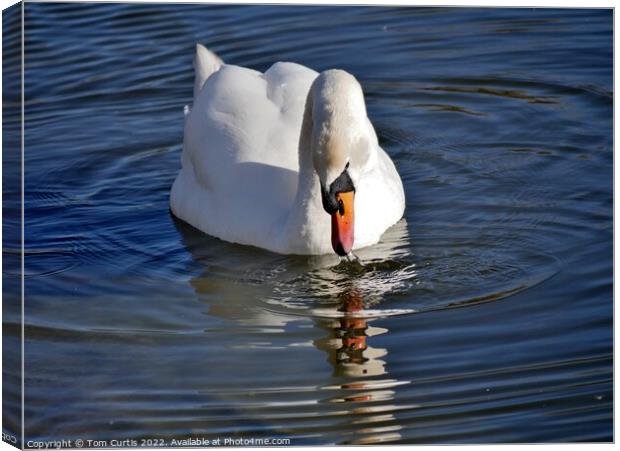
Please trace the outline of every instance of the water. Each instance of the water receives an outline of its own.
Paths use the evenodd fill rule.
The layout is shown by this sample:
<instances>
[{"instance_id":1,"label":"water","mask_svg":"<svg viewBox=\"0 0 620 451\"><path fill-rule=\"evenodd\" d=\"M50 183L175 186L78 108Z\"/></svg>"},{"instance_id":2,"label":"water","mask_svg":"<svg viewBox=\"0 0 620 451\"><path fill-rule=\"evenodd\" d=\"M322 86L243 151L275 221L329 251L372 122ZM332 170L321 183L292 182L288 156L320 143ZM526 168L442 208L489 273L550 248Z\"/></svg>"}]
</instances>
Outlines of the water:
<instances>
[{"instance_id":1,"label":"water","mask_svg":"<svg viewBox=\"0 0 620 451\"><path fill-rule=\"evenodd\" d=\"M290 438L292 444L529 442L612 441L612 10L588 9L301 7L28 3L26 7L25 226L25 440L76 439ZM396 163L406 190L406 217L375 247L359 251L360 263L339 263L337 257L284 256L220 241L174 219L168 211L169 189L180 167L184 106L192 101L192 52L196 41L206 44L230 63L265 70L276 60L290 60L321 70L336 67L350 71L360 79L380 142ZM4 247L4 365L5 433L19 431L19 198L19 98L15 92L5 100ZM19 62L18 29L5 26L6 66ZM20 80L13 71L4 86L15 90Z\"/></svg>"}]
</instances>

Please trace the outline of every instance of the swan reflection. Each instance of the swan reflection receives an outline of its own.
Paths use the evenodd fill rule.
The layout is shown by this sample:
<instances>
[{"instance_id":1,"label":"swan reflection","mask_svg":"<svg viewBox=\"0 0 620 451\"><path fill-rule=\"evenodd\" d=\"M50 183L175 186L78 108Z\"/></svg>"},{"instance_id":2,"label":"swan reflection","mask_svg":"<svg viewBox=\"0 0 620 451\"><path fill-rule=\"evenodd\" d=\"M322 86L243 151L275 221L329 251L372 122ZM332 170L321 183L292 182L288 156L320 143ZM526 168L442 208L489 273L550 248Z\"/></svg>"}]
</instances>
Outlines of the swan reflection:
<instances>
[{"instance_id":1,"label":"swan reflection","mask_svg":"<svg viewBox=\"0 0 620 451\"><path fill-rule=\"evenodd\" d=\"M339 395L326 398L325 402L342 403L351 406L344 412L354 420L345 423L352 428L351 438L345 444L373 444L397 440L402 437L398 432L401 428L393 412L408 406L399 406L393 403L396 395L395 387L409 382L377 377L388 374L387 361L388 349L371 346L373 337L388 333L387 329L373 325L373 318L364 317L365 302L359 289L352 288L342 293L337 311L343 313L340 318L319 320L319 326L327 331L327 336L315 341L315 346L328 355L327 359L333 368L332 377L339 379L345 378L345 382L329 385L323 388L329 390L337 390Z\"/></svg>"},{"instance_id":2,"label":"swan reflection","mask_svg":"<svg viewBox=\"0 0 620 451\"><path fill-rule=\"evenodd\" d=\"M339 263L336 256L299 257L273 254L248 247L232 245L199 233L185 224L176 223L198 272L188 280L207 316L234 322L229 328L235 336L235 344L227 348L249 358L259 358L257 353L262 352L268 366L280 364L269 349L296 349L294 377L318 382L313 392L305 392L310 399L295 398L285 404L303 409L296 414L326 419L333 416L349 444L367 444L398 440L400 426L393 412L410 407L395 402L397 386L409 383L389 377L389 350L373 344L375 338L390 332L376 323L383 317L407 312L403 310L382 308L385 295L405 287L415 276L415 265L408 260L405 250L409 247L406 224L403 220L390 230L380 245L357 251L362 263ZM243 411L248 396L265 396L266 390L260 385L254 389L248 388L247 395L238 392L227 400ZM314 357L301 358L308 345L325 354L332 373L327 376ZM248 414L269 422L269 413L250 409ZM282 405L282 401L270 400L265 404L274 408ZM301 337L317 336L316 330L320 335L308 341L299 341ZM308 320L313 327L308 329Z\"/></svg>"},{"instance_id":3,"label":"swan reflection","mask_svg":"<svg viewBox=\"0 0 620 451\"><path fill-rule=\"evenodd\" d=\"M329 331L329 335L314 342L315 346L329 355L328 359L334 368L333 377L344 377L377 376L385 373L385 361L381 360L387 353L387 349L374 348L368 344L369 337L386 333L386 329L369 325L367 319L362 316L351 316L350 313L362 313L364 309L364 302L358 290L352 290L344 293L341 297L341 303L337 310L344 315L336 320L320 320L321 327Z\"/></svg>"}]
</instances>

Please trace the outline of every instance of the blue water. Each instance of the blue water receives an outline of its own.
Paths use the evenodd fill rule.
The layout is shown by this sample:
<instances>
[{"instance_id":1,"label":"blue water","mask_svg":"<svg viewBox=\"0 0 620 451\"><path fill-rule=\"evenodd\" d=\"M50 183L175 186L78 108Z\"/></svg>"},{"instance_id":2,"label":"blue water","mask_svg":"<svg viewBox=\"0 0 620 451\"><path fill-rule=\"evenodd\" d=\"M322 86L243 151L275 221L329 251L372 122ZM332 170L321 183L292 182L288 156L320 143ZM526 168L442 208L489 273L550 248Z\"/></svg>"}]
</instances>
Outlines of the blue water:
<instances>
[{"instance_id":1,"label":"blue water","mask_svg":"<svg viewBox=\"0 0 620 451\"><path fill-rule=\"evenodd\" d=\"M612 215L613 101L611 9L418 8L26 3L25 12L25 440L127 439L242 438L289 438L292 444L554 442L613 441ZM339 264L336 256L315 257L283 256L214 239L175 219L168 211L169 190L180 167L184 105L191 103L193 80L192 59L195 42L205 43L227 62L265 71L274 61L294 61L319 70L342 68L357 76L363 87L371 120L402 177L406 193L406 217L386 234L380 245L358 252L363 265ZM15 10L4 13L3 183L4 383L4 432L20 435L20 338L19 29Z\"/></svg>"}]
</instances>

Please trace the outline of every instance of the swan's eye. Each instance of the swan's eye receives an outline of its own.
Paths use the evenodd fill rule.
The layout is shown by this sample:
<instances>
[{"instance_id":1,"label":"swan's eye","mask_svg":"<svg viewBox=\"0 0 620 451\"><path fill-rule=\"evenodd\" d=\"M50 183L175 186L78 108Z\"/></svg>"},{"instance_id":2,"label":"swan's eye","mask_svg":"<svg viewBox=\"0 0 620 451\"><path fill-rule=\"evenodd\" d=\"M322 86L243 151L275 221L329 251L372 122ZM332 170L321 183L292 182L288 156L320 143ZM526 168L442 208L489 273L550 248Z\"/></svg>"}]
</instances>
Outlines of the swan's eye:
<instances>
[{"instance_id":1,"label":"swan's eye","mask_svg":"<svg viewBox=\"0 0 620 451\"><path fill-rule=\"evenodd\" d=\"M338 193L355 192L355 188L351 179L348 173L345 169L337 179L332 182L328 189L321 182L321 191L323 207L328 214L332 215L338 212L342 215L344 215L344 204L339 200L337 195Z\"/></svg>"}]
</instances>

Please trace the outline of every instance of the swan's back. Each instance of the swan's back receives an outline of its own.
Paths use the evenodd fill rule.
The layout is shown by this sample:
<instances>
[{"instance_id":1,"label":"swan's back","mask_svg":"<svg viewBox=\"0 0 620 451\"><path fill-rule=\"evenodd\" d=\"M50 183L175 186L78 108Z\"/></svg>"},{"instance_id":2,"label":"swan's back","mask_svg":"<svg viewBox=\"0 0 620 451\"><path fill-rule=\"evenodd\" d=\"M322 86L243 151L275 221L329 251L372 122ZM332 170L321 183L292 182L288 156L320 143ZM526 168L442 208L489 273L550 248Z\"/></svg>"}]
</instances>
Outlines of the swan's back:
<instances>
[{"instance_id":1,"label":"swan's back","mask_svg":"<svg viewBox=\"0 0 620 451\"><path fill-rule=\"evenodd\" d=\"M318 74L312 70L294 63L276 63L263 74L253 70L231 65L222 65L207 76L203 86L199 88L192 107L186 116L181 172L174 184L171 195L171 208L175 215L206 232L230 241L248 244L272 240L285 215L289 212L296 193L298 180L298 143L306 97L312 83ZM199 71L197 66L197 84Z\"/></svg>"},{"instance_id":2,"label":"swan's back","mask_svg":"<svg viewBox=\"0 0 620 451\"><path fill-rule=\"evenodd\" d=\"M185 148L192 155L194 164L200 162L220 165L224 161L264 163L296 170L298 163L298 141L305 101L310 86L317 73L295 63L276 63L264 74L237 66L225 65L208 79L195 100L194 105L187 117L185 132L186 139Z\"/></svg>"}]
</instances>

